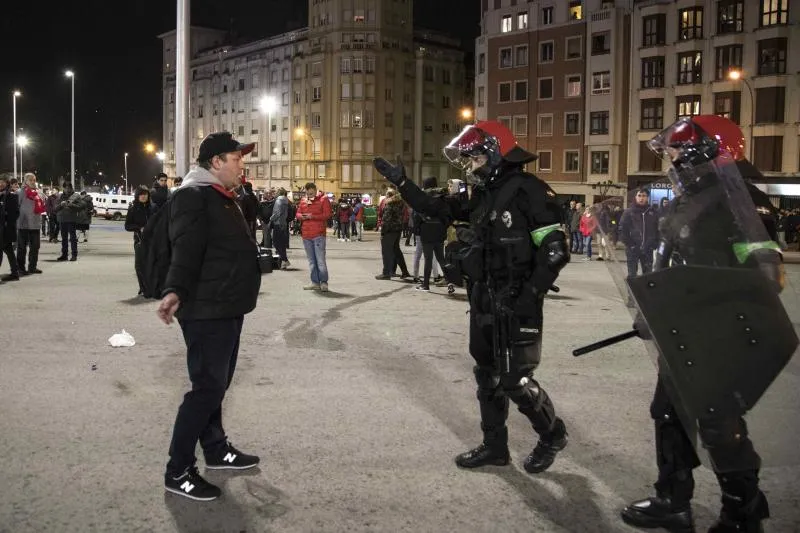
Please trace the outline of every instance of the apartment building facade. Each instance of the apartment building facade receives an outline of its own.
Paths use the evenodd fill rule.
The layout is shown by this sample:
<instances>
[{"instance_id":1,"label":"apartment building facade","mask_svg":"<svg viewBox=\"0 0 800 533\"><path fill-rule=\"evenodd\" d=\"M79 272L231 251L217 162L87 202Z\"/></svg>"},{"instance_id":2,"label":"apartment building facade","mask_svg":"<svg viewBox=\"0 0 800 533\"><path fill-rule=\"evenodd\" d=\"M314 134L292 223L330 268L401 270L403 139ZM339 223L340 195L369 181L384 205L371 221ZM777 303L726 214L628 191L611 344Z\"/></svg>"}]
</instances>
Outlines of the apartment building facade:
<instances>
[{"instance_id":1,"label":"apartment building facade","mask_svg":"<svg viewBox=\"0 0 800 533\"><path fill-rule=\"evenodd\" d=\"M639 0L634 3L632 21L630 124L627 185L631 188L648 184L656 191L656 196L672 196L663 177L666 162L653 157L644 144L659 131L680 117L701 114L717 114L728 117L740 125L745 135L748 157L767 177L760 186L778 202L780 196L800 196L800 55L789 53L800 48L800 3L796 0L679 0L675 1Z\"/></svg>"},{"instance_id":2,"label":"apartment building facade","mask_svg":"<svg viewBox=\"0 0 800 533\"><path fill-rule=\"evenodd\" d=\"M195 159L201 139L211 131L228 130L243 141L257 142L257 149L245 160L247 178L258 188L282 186L294 191L310 180L333 194L382 191L386 182L372 170L373 157L401 154L415 179L434 175L446 180L458 173L443 160L441 150L465 122L460 110L473 104L473 81L464 64L464 55L457 41L434 32L413 29L413 0L309 0L308 28L237 46L224 43L219 32L193 28L191 70L191 158ZM166 173L174 174L174 31L161 36L164 43L164 145Z\"/></svg>"},{"instance_id":3,"label":"apartment building facade","mask_svg":"<svg viewBox=\"0 0 800 533\"><path fill-rule=\"evenodd\" d=\"M481 34L476 42L476 115L478 119L498 120L508 125L521 145L540 156L531 169L548 182L560 196L593 202L615 190L620 178L625 179L627 166L627 115L618 111L627 107L629 75L629 2L593 0L546 0L525 2L514 0L482 0Z\"/></svg>"}]
</instances>

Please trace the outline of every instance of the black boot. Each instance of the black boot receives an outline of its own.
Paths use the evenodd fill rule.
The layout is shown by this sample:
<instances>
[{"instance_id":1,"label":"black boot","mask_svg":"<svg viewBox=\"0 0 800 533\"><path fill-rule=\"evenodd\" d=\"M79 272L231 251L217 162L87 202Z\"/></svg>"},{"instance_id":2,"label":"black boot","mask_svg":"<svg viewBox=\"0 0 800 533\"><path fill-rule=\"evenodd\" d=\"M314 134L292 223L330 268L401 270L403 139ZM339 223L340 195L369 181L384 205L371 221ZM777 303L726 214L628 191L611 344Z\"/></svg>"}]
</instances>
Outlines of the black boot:
<instances>
[{"instance_id":1,"label":"black boot","mask_svg":"<svg viewBox=\"0 0 800 533\"><path fill-rule=\"evenodd\" d=\"M621 511L621 516L624 522L632 526L642 528L662 528L672 533L694 533L695 531L691 508L688 503L676 505L669 498L659 493L659 495L631 503Z\"/></svg>"},{"instance_id":2,"label":"black boot","mask_svg":"<svg viewBox=\"0 0 800 533\"><path fill-rule=\"evenodd\" d=\"M568 442L568 435L564 423L560 418L556 418L553 428L549 433L541 435L537 444L533 450L526 458L524 462L524 467L527 472L532 473L540 473L548 469L553 463L558 452L564 449Z\"/></svg>"},{"instance_id":3,"label":"black boot","mask_svg":"<svg viewBox=\"0 0 800 533\"><path fill-rule=\"evenodd\" d=\"M489 465L502 466L509 464L510 458L508 447L508 431L505 425L508 413L508 400L503 394L499 386L499 376L493 373L493 369L477 366L473 369L478 387L477 394L481 418L481 427L484 437L483 441L479 446L457 456L454 460L458 466L464 468L476 468Z\"/></svg>"},{"instance_id":4,"label":"black boot","mask_svg":"<svg viewBox=\"0 0 800 533\"><path fill-rule=\"evenodd\" d=\"M472 449L457 456L455 459L457 466L464 468L476 468L486 466L505 466L509 464L510 460L510 456L507 444L507 439L508 435L507 428L503 427L501 429L485 433L484 442Z\"/></svg>"},{"instance_id":5,"label":"black boot","mask_svg":"<svg viewBox=\"0 0 800 533\"><path fill-rule=\"evenodd\" d=\"M716 474L723 490L721 514L716 523L709 529L709 533L764 533L762 521L770 516L768 503L764 494L758 488L758 479L756 470L751 472L738 472L727 474Z\"/></svg>"}]
</instances>

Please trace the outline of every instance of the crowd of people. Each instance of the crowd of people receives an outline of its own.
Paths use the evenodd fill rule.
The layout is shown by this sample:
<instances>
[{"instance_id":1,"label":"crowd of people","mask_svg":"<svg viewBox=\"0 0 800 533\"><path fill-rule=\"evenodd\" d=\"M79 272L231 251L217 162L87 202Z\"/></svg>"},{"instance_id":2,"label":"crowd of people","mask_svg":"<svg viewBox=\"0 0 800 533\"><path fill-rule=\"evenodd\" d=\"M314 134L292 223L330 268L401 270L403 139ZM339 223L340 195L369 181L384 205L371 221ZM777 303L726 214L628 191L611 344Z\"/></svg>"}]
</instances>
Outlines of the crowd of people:
<instances>
[{"instance_id":1,"label":"crowd of people","mask_svg":"<svg viewBox=\"0 0 800 533\"><path fill-rule=\"evenodd\" d=\"M78 231L82 232L83 242L88 242L88 233L94 209L92 198L84 191L76 192L70 182L64 182L61 192L55 188L48 190L38 185L36 174L26 173L21 184L15 177L0 177L0 258L0 266L4 255L8 261L10 272L0 277L1 282L17 281L26 276L43 273L39 266L39 254L42 237L47 238L48 243L61 243L61 252L56 261L78 261Z\"/></svg>"}]
</instances>

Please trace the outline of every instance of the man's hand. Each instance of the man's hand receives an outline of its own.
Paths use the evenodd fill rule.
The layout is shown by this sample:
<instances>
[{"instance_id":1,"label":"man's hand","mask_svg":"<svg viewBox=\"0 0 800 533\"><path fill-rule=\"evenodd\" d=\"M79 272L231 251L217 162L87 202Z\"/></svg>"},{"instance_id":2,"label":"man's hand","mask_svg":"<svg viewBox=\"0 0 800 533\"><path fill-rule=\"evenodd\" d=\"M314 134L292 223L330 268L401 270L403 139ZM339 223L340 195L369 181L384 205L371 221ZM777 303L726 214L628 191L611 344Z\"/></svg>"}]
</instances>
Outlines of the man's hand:
<instances>
[{"instance_id":1,"label":"man's hand","mask_svg":"<svg viewBox=\"0 0 800 533\"><path fill-rule=\"evenodd\" d=\"M180 305L180 299L176 293L168 293L161 301L157 311L158 316L167 326L173 322L173 317Z\"/></svg>"},{"instance_id":2,"label":"man's hand","mask_svg":"<svg viewBox=\"0 0 800 533\"><path fill-rule=\"evenodd\" d=\"M399 154L396 158L396 163L394 166L384 158L380 157L374 159L373 163L376 170L389 181L396 186L400 186L406 178L406 174L404 166Z\"/></svg>"}]
</instances>

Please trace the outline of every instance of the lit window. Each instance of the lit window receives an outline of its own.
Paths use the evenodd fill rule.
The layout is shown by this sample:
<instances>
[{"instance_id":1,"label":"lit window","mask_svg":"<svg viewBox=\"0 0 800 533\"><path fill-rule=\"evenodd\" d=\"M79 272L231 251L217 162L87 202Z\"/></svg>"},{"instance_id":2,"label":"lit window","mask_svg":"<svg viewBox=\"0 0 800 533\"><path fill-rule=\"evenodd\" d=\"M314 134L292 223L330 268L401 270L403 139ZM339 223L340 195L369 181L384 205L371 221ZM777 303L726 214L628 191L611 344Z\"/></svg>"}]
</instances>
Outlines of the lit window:
<instances>
[{"instance_id":1,"label":"lit window","mask_svg":"<svg viewBox=\"0 0 800 533\"><path fill-rule=\"evenodd\" d=\"M527 29L528 27L528 13L519 13L517 16L517 28L521 30Z\"/></svg>"},{"instance_id":2,"label":"lit window","mask_svg":"<svg viewBox=\"0 0 800 533\"><path fill-rule=\"evenodd\" d=\"M569 4L569 16L570 20L582 20L582 0L571 0Z\"/></svg>"},{"instance_id":3,"label":"lit window","mask_svg":"<svg viewBox=\"0 0 800 533\"><path fill-rule=\"evenodd\" d=\"M507 33L512 31L512 17L511 15L507 15L502 18L501 25L501 33Z\"/></svg>"},{"instance_id":4,"label":"lit window","mask_svg":"<svg viewBox=\"0 0 800 533\"><path fill-rule=\"evenodd\" d=\"M580 97L582 92L581 87L581 75L571 75L567 76L566 85L566 97Z\"/></svg>"},{"instance_id":5,"label":"lit window","mask_svg":"<svg viewBox=\"0 0 800 533\"><path fill-rule=\"evenodd\" d=\"M611 91L611 78L609 70L604 72L599 72L593 73L592 78L592 94L609 94Z\"/></svg>"}]
</instances>

